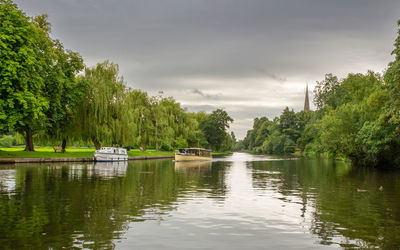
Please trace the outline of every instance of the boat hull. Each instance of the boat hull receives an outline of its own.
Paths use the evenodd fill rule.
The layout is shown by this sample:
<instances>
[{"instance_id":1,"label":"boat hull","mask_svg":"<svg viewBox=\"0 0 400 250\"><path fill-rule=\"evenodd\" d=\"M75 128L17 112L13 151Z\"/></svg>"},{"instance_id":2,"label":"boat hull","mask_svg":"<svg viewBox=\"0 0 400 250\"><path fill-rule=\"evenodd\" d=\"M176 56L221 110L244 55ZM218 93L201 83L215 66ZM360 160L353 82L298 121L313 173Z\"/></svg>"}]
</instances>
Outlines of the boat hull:
<instances>
[{"instance_id":1,"label":"boat hull","mask_svg":"<svg viewBox=\"0 0 400 250\"><path fill-rule=\"evenodd\" d=\"M94 155L96 163L97 162L104 162L121 161L127 161L129 156L120 154L102 153L95 153Z\"/></svg>"},{"instance_id":2,"label":"boat hull","mask_svg":"<svg viewBox=\"0 0 400 250\"><path fill-rule=\"evenodd\" d=\"M181 162L182 161L211 161L212 159L212 157L200 156L193 155L189 155L175 154L175 161Z\"/></svg>"}]
</instances>

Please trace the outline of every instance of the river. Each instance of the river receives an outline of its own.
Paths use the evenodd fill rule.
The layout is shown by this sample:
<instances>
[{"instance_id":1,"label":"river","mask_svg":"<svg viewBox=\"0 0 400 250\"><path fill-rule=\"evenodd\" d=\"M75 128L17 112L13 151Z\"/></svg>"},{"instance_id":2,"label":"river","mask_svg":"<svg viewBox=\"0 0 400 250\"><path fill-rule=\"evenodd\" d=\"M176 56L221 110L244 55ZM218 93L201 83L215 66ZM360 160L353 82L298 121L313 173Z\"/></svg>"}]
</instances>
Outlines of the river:
<instances>
[{"instance_id":1,"label":"river","mask_svg":"<svg viewBox=\"0 0 400 250\"><path fill-rule=\"evenodd\" d=\"M400 172L396 170L381 170L352 167L346 163L328 160L286 159L270 156L255 155L244 153L235 153L228 156L216 158L211 163L175 163L171 159L163 160L133 161L128 163L106 164L82 163L0 166L0 249L59 249L63 248L114 249L294 249L357 248L376 248L391 249L400 247Z\"/></svg>"}]
</instances>

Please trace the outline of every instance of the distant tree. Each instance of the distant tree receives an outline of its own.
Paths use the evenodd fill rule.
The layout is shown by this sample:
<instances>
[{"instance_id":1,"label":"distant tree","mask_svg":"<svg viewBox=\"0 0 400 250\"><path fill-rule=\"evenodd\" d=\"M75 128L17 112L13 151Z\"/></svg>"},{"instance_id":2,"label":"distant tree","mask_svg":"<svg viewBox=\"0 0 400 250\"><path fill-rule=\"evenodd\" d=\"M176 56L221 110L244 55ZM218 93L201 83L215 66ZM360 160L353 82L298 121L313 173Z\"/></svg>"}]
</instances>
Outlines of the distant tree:
<instances>
[{"instance_id":1,"label":"distant tree","mask_svg":"<svg viewBox=\"0 0 400 250\"><path fill-rule=\"evenodd\" d=\"M232 137L231 136L229 133L225 133L225 137L221 144L219 148L219 150L224 151L232 151L234 146Z\"/></svg>"},{"instance_id":2,"label":"distant tree","mask_svg":"<svg viewBox=\"0 0 400 250\"><path fill-rule=\"evenodd\" d=\"M335 107L338 105L338 101L339 96L337 94L338 90L339 92L340 83L337 77L331 74L326 74L324 80L320 82L317 82L317 84L313 91L314 93L314 99L313 101L315 105L316 105L318 109L323 109L328 105Z\"/></svg>"},{"instance_id":3,"label":"distant tree","mask_svg":"<svg viewBox=\"0 0 400 250\"><path fill-rule=\"evenodd\" d=\"M293 109L291 111L287 106L283 111L279 118L279 124L282 135L283 134L287 135L292 141L296 141L300 137L300 133L298 125L297 120L296 114Z\"/></svg>"},{"instance_id":4,"label":"distant tree","mask_svg":"<svg viewBox=\"0 0 400 250\"><path fill-rule=\"evenodd\" d=\"M213 111L211 115L209 115L205 121L201 121L200 127L204 132L206 139L210 146L218 150L221 148L221 145L226 137L226 131L229 127L229 123L233 122L233 119L229 116L227 112L221 109L216 109L218 110Z\"/></svg>"},{"instance_id":5,"label":"distant tree","mask_svg":"<svg viewBox=\"0 0 400 250\"><path fill-rule=\"evenodd\" d=\"M233 131L231 131L231 136L233 143L234 146L237 142L236 137Z\"/></svg>"}]
</instances>

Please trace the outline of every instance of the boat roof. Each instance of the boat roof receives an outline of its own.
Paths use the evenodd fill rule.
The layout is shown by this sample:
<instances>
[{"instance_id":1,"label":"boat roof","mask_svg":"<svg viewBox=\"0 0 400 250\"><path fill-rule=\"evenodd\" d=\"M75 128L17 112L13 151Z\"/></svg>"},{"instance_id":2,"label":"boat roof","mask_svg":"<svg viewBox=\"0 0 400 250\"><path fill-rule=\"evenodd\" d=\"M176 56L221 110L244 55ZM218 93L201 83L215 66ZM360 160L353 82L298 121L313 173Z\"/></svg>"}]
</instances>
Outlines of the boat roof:
<instances>
[{"instance_id":1,"label":"boat roof","mask_svg":"<svg viewBox=\"0 0 400 250\"><path fill-rule=\"evenodd\" d=\"M213 150L210 150L202 148L181 148L178 150L182 149L189 150L195 150L206 151L210 151L210 152Z\"/></svg>"}]
</instances>

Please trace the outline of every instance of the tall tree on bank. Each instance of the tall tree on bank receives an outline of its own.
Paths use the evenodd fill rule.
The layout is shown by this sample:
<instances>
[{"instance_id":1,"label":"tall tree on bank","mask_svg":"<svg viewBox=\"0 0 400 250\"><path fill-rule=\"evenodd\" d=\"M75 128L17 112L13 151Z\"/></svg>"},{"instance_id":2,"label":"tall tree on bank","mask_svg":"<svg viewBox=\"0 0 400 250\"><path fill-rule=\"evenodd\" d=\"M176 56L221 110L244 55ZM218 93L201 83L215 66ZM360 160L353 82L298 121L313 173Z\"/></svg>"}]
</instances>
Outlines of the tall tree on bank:
<instances>
[{"instance_id":1,"label":"tall tree on bank","mask_svg":"<svg viewBox=\"0 0 400 250\"><path fill-rule=\"evenodd\" d=\"M71 51L65 51L60 41L51 39L49 35L50 31L50 25L47 21L47 15L41 15L30 19L10 1L0 0L0 80L1 84L0 89L1 96L0 101L0 132L6 132L12 129L25 135L26 151L34 151L33 135L40 131L46 131L51 134L66 123L65 112L71 103L66 95L75 95L69 90L76 89L72 86L68 87L74 80L76 73L82 69L82 60L78 54Z\"/></svg>"},{"instance_id":2,"label":"tall tree on bank","mask_svg":"<svg viewBox=\"0 0 400 250\"><path fill-rule=\"evenodd\" d=\"M395 47L391 54L395 56L395 60L389 63L387 71L385 72L384 79L386 83L389 94L390 102L391 106L389 108L389 113L388 111L389 119L390 123L396 127L396 137L399 138L400 132L400 73L400 20L398 20L398 24L399 28L397 33L399 33L395 41L394 46Z\"/></svg>"},{"instance_id":3,"label":"tall tree on bank","mask_svg":"<svg viewBox=\"0 0 400 250\"><path fill-rule=\"evenodd\" d=\"M34 151L33 141L32 137L35 132L43 128L46 123L46 112L49 106L49 102L44 94L46 70L52 62L49 50L52 46L52 42L47 36L47 31L29 21L28 17L21 11L10 1L4 0L0 0L0 74L0 91L1 95L0 102L0 130L3 132L13 129L26 136L26 151Z\"/></svg>"},{"instance_id":4,"label":"tall tree on bank","mask_svg":"<svg viewBox=\"0 0 400 250\"><path fill-rule=\"evenodd\" d=\"M41 15L32 19L32 22L47 33L42 43L48 47L46 56L47 60L46 66L43 70L43 75L44 83L43 94L49 102L49 106L45 113L46 114L47 122L44 133L47 137L62 140L62 152L65 152L66 143L67 139L76 134L73 130L69 129L72 117L78 104L82 98L85 90L84 86L81 81L77 81L76 75L83 69L83 60L79 54L70 50L65 50L62 44L59 40L51 40L49 34L51 31L50 23L47 22L47 15Z\"/></svg>"},{"instance_id":5,"label":"tall tree on bank","mask_svg":"<svg viewBox=\"0 0 400 250\"><path fill-rule=\"evenodd\" d=\"M96 67L86 68L85 74L80 80L84 82L88 87L88 91L78 108L78 114L75 121L81 132L81 137L87 141L92 141L97 149L101 148L101 143L123 146L123 144L133 140L133 129L127 129L132 118L126 96L126 87L124 83L123 78L118 75L119 70L117 65L108 61L102 63L98 63Z\"/></svg>"}]
</instances>

